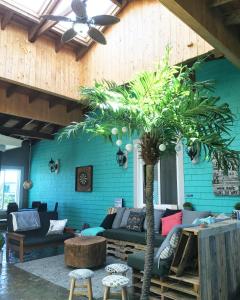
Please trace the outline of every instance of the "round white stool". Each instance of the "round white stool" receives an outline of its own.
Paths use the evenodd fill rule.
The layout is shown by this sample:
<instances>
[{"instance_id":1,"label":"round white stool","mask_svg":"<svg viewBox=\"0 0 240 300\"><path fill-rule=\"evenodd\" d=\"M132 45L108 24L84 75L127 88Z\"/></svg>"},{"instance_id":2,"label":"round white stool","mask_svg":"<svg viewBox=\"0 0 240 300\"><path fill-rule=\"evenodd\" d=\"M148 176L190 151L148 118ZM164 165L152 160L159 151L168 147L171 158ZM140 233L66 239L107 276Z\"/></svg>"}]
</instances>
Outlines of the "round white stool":
<instances>
[{"instance_id":1,"label":"round white stool","mask_svg":"<svg viewBox=\"0 0 240 300\"><path fill-rule=\"evenodd\" d=\"M113 296L117 296L121 295L121 299L123 300L127 300L127 286L129 282L129 280L127 277L120 275L108 275L102 279L102 283L105 288L104 291L104 295L103 300L113 299L112 298ZM119 292L111 293L110 289L112 288L121 288L121 291Z\"/></svg>"},{"instance_id":2,"label":"round white stool","mask_svg":"<svg viewBox=\"0 0 240 300\"><path fill-rule=\"evenodd\" d=\"M93 300L92 287L91 278L93 277L94 273L94 272L88 269L78 269L74 270L69 273L69 277L71 278L70 291L69 296L69 300L71 300L73 299L73 295L81 296L85 296L88 297L89 300ZM76 281L83 281L82 285L76 284ZM75 288L82 288L82 291L75 291Z\"/></svg>"},{"instance_id":3,"label":"round white stool","mask_svg":"<svg viewBox=\"0 0 240 300\"><path fill-rule=\"evenodd\" d=\"M124 277L129 269L129 267L125 264L117 263L113 263L115 264L111 264L105 267L105 271L111 274L116 274L123 275L124 275Z\"/></svg>"}]
</instances>

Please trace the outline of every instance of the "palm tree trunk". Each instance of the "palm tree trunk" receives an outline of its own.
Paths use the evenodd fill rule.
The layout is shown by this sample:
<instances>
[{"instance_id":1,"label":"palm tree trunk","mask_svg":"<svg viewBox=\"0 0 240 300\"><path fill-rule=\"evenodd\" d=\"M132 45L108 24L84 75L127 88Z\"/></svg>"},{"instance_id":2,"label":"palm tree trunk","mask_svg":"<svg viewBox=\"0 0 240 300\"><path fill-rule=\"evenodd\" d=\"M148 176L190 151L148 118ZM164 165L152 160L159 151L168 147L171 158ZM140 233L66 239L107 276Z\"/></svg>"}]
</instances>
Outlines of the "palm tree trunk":
<instances>
[{"instance_id":1,"label":"palm tree trunk","mask_svg":"<svg viewBox=\"0 0 240 300\"><path fill-rule=\"evenodd\" d=\"M142 290L141 296L141 300L148 300L149 298L151 278L154 256L154 218L153 197L153 193L154 171L154 165L146 165L146 209L147 231L147 245L145 255L144 272Z\"/></svg>"}]
</instances>

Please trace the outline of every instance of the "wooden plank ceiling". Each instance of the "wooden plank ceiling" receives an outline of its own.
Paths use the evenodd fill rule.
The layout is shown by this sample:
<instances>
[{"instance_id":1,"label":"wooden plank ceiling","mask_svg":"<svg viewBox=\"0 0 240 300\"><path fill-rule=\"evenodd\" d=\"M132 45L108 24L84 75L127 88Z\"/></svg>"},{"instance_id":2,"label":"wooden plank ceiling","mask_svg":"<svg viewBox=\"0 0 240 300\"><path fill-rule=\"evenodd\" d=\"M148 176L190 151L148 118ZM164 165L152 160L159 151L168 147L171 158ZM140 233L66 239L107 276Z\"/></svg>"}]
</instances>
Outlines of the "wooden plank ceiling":
<instances>
[{"instance_id":1,"label":"wooden plank ceiling","mask_svg":"<svg viewBox=\"0 0 240 300\"><path fill-rule=\"evenodd\" d=\"M27 12L17 9L14 5L8 4L8 0L0 0L0 10L1 26L1 30L4 30L8 24L12 23L10 22L18 23L24 26L28 29L28 41L34 43L40 36L45 35L49 37L55 41L55 50L57 54L61 49L67 45L68 47L72 48L76 55L76 61L80 60L85 53L90 49L94 42L93 40L75 39L67 43L63 44L61 41L61 37L62 33L58 30L52 29L58 22L44 20L40 17L33 16ZM128 1L126 0L111 0L116 6L110 14L116 15L124 8ZM59 4L59 0L48 0L49 3L43 13L44 14L54 14L54 11ZM70 5L60 13L57 14L59 15L65 16L72 12ZM104 27L99 30L103 31L107 28ZM69 0L69 5L71 2Z\"/></svg>"},{"instance_id":2,"label":"wooden plank ceiling","mask_svg":"<svg viewBox=\"0 0 240 300\"><path fill-rule=\"evenodd\" d=\"M160 2L176 15L210 44L225 55L229 60L240 68L240 0L196 0L192 1L186 0L160 0Z\"/></svg>"}]
</instances>

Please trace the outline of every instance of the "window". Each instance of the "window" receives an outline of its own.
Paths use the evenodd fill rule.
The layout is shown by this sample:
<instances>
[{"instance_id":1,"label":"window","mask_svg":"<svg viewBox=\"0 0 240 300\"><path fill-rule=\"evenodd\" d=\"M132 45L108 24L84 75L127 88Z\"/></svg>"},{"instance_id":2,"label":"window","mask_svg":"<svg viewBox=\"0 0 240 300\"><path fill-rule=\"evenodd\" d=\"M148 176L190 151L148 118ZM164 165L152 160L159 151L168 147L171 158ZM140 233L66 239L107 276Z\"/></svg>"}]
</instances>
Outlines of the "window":
<instances>
[{"instance_id":1,"label":"window","mask_svg":"<svg viewBox=\"0 0 240 300\"><path fill-rule=\"evenodd\" d=\"M174 208L181 207L183 202L184 196L184 185L183 162L183 152L181 151L176 154L170 154L161 159L158 164L154 165L154 188L153 199L155 208ZM137 145L139 141L135 141L134 154L134 189L135 207L142 207L145 205L146 167L144 163L139 154L139 151Z\"/></svg>"},{"instance_id":2,"label":"window","mask_svg":"<svg viewBox=\"0 0 240 300\"><path fill-rule=\"evenodd\" d=\"M19 206L20 196L20 189L21 171L16 169L2 169L0 172L0 210L6 210L9 202L16 202Z\"/></svg>"}]
</instances>

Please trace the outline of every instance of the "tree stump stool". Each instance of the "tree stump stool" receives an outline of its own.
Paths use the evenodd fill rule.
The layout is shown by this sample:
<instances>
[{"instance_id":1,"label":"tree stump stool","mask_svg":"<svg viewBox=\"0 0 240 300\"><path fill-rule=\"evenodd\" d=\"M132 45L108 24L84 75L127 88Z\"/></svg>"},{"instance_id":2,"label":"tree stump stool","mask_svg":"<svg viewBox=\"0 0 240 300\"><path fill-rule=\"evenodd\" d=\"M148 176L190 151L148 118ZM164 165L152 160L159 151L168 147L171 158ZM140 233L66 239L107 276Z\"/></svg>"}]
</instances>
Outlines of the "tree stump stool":
<instances>
[{"instance_id":1,"label":"tree stump stool","mask_svg":"<svg viewBox=\"0 0 240 300\"><path fill-rule=\"evenodd\" d=\"M104 237L96 236L85 236L83 237L77 237L65 240L64 245L64 252L65 264L68 266L80 268L91 268L100 266L104 264L106 260L106 240Z\"/></svg>"},{"instance_id":2,"label":"tree stump stool","mask_svg":"<svg viewBox=\"0 0 240 300\"><path fill-rule=\"evenodd\" d=\"M109 300L116 296L117 298L120 294L122 300L127 300L128 296L127 295L127 285L129 284L129 280L127 277L120 275L110 275L108 276L107 276L102 279L102 283L105 288L104 289L104 295L103 300ZM121 291L117 292L111 292L110 288L121 288Z\"/></svg>"},{"instance_id":3,"label":"tree stump stool","mask_svg":"<svg viewBox=\"0 0 240 300\"><path fill-rule=\"evenodd\" d=\"M70 291L69 296L69 300L72 300L74 295L79 296L86 296L89 300L93 300L92 286L91 279L92 278L94 274L93 271L86 269L79 269L72 271L69 274L70 279L71 277ZM82 281L84 282L80 285L75 282L78 281ZM81 290L78 289L81 288Z\"/></svg>"}]
</instances>

